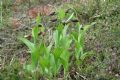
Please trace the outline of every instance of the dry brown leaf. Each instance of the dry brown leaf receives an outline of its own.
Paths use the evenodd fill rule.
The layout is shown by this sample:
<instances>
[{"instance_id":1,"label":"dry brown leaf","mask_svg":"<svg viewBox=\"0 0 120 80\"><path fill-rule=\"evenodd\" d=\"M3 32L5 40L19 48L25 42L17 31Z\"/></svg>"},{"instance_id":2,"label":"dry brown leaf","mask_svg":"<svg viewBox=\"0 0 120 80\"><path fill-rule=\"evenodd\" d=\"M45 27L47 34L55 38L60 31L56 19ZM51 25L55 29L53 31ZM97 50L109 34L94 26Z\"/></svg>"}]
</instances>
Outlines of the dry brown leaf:
<instances>
[{"instance_id":1,"label":"dry brown leaf","mask_svg":"<svg viewBox=\"0 0 120 80\"><path fill-rule=\"evenodd\" d=\"M36 18L38 14L45 16L46 15L48 15L55 9L51 6L47 5L45 6L37 6L29 9L28 12L28 16L31 18Z\"/></svg>"},{"instance_id":2,"label":"dry brown leaf","mask_svg":"<svg viewBox=\"0 0 120 80\"><path fill-rule=\"evenodd\" d=\"M18 19L13 18L12 21L12 27L15 29L19 27L20 27L21 23Z\"/></svg>"}]
</instances>

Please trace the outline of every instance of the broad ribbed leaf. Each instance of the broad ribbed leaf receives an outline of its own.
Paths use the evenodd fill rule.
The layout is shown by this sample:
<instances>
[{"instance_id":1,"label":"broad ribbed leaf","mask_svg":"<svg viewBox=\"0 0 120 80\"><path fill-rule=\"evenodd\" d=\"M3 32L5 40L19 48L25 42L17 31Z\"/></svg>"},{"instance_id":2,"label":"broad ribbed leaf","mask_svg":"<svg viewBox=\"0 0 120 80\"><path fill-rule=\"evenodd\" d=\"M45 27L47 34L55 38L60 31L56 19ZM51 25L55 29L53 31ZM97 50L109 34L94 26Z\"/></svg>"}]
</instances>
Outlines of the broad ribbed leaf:
<instances>
[{"instance_id":1,"label":"broad ribbed leaf","mask_svg":"<svg viewBox=\"0 0 120 80\"><path fill-rule=\"evenodd\" d=\"M62 54L63 49L58 47L59 48L55 48L54 51L54 53L55 61L60 58L61 52Z\"/></svg>"},{"instance_id":2,"label":"broad ribbed leaf","mask_svg":"<svg viewBox=\"0 0 120 80\"><path fill-rule=\"evenodd\" d=\"M64 50L64 51L60 56L61 59L65 61L68 61L69 59L70 54L69 53L68 51Z\"/></svg>"},{"instance_id":3,"label":"broad ribbed leaf","mask_svg":"<svg viewBox=\"0 0 120 80\"><path fill-rule=\"evenodd\" d=\"M63 9L59 9L58 12L58 19L63 20L63 19L65 16L65 11Z\"/></svg>"},{"instance_id":4,"label":"broad ribbed leaf","mask_svg":"<svg viewBox=\"0 0 120 80\"><path fill-rule=\"evenodd\" d=\"M53 43L51 43L47 48L47 53L50 53Z\"/></svg>"},{"instance_id":5,"label":"broad ribbed leaf","mask_svg":"<svg viewBox=\"0 0 120 80\"><path fill-rule=\"evenodd\" d=\"M78 44L82 46L83 48L84 46L84 32L81 32L78 37Z\"/></svg>"},{"instance_id":6,"label":"broad ribbed leaf","mask_svg":"<svg viewBox=\"0 0 120 80\"><path fill-rule=\"evenodd\" d=\"M57 30L56 30L53 35L53 36L55 43L55 47L59 46L58 45L59 40L59 36L57 35L59 35Z\"/></svg>"},{"instance_id":7,"label":"broad ribbed leaf","mask_svg":"<svg viewBox=\"0 0 120 80\"><path fill-rule=\"evenodd\" d=\"M32 31L32 35L34 39L34 42L35 44L38 38L38 34L39 30L38 26L34 26L36 27L33 27Z\"/></svg>"},{"instance_id":8,"label":"broad ribbed leaf","mask_svg":"<svg viewBox=\"0 0 120 80\"><path fill-rule=\"evenodd\" d=\"M40 24L41 20L40 16L38 15L36 19L36 26L38 26Z\"/></svg>"},{"instance_id":9,"label":"broad ribbed leaf","mask_svg":"<svg viewBox=\"0 0 120 80\"><path fill-rule=\"evenodd\" d=\"M26 44L26 45L30 50L32 52L34 48L34 44L28 40L24 38L19 38L22 42Z\"/></svg>"},{"instance_id":10,"label":"broad ribbed leaf","mask_svg":"<svg viewBox=\"0 0 120 80\"><path fill-rule=\"evenodd\" d=\"M67 34L67 30L68 26L67 24L64 28L62 33L63 37L66 37L67 36L66 32Z\"/></svg>"},{"instance_id":11,"label":"broad ribbed leaf","mask_svg":"<svg viewBox=\"0 0 120 80\"><path fill-rule=\"evenodd\" d=\"M73 18L74 14L73 12L69 18L68 18L66 22L68 22Z\"/></svg>"},{"instance_id":12,"label":"broad ribbed leaf","mask_svg":"<svg viewBox=\"0 0 120 80\"><path fill-rule=\"evenodd\" d=\"M37 45L33 50L31 55L32 63L34 66L37 66L39 58L41 54L40 53L40 49Z\"/></svg>"},{"instance_id":13,"label":"broad ribbed leaf","mask_svg":"<svg viewBox=\"0 0 120 80\"><path fill-rule=\"evenodd\" d=\"M64 51L61 55L60 57L62 65L63 65L64 69L64 71L67 71L68 69L69 63L70 53L68 51Z\"/></svg>"},{"instance_id":14,"label":"broad ribbed leaf","mask_svg":"<svg viewBox=\"0 0 120 80\"><path fill-rule=\"evenodd\" d=\"M74 31L73 33L72 31L72 36L74 40L77 40L78 38L78 33Z\"/></svg>"}]
</instances>

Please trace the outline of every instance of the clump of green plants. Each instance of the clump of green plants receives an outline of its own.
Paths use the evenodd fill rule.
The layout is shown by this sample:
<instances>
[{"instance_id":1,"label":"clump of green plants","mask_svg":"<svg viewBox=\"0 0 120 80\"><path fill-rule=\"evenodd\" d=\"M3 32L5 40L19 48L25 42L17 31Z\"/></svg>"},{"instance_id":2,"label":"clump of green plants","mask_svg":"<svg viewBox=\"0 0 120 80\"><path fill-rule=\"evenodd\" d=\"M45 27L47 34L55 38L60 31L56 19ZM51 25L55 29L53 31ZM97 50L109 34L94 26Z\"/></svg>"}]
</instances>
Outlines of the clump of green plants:
<instances>
[{"instance_id":1,"label":"clump of green plants","mask_svg":"<svg viewBox=\"0 0 120 80\"><path fill-rule=\"evenodd\" d=\"M89 52L85 52L83 51L85 43L84 41L86 41L84 39L86 31L90 28L90 25L89 25L84 26L84 29L82 25L80 25L80 23L75 24L77 25L76 28L77 26L77 30L72 32L72 34L71 35L74 42L75 50L74 55L76 59L76 64L79 65L80 65L82 61L87 57L85 56L89 56L93 54L94 53ZM94 25L95 23L94 21L91 25Z\"/></svg>"},{"instance_id":2,"label":"clump of green plants","mask_svg":"<svg viewBox=\"0 0 120 80\"><path fill-rule=\"evenodd\" d=\"M26 44L30 51L29 51L31 55L31 63L29 65L25 65L24 68L25 69L30 72L34 80L38 80L41 76L47 79L47 80L51 80L56 79L59 74L59 72L63 70L63 75L62 73L64 79L67 79L68 74L69 76L69 71L71 64L70 56L72 56L72 52L73 53L76 60L76 65L79 61L80 64L82 61L89 53L85 53L83 52L84 42L84 35L87 30L90 26L91 25L88 25L83 28L82 25L81 26L79 22L77 22L75 27L77 31L73 31L72 33L69 31L68 30L70 26L70 23L67 23L74 17L74 13L71 14L65 22L67 24L63 24L62 20L63 20L65 16L65 12L64 10L60 10L58 13L58 20L59 20L58 24L56 28L57 29L53 31L53 39L49 44L45 43L43 38L41 35L39 38L39 33L40 31L38 26L41 21L40 16L37 17L36 25L32 30L32 34L33 42L30 41L25 38L20 38L20 40ZM75 47L73 47L73 51L71 52L69 49L71 48L72 42L74 43ZM43 24L42 27L44 27ZM78 66L79 68L79 63Z\"/></svg>"}]
</instances>

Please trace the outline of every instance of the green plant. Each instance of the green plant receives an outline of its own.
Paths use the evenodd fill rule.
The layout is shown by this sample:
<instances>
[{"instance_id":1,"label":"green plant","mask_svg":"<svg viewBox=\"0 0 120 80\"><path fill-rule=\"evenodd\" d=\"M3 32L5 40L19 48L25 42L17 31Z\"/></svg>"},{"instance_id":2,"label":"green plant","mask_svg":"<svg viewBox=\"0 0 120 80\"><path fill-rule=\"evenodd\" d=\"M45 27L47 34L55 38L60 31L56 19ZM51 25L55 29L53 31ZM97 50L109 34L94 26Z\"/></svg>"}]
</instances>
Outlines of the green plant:
<instances>
[{"instance_id":1,"label":"green plant","mask_svg":"<svg viewBox=\"0 0 120 80\"><path fill-rule=\"evenodd\" d=\"M37 43L38 37L39 27L38 29L38 24L40 20L40 19L39 15L37 19L37 24L32 30L32 35L34 42L33 43L28 40L24 38L20 38L20 40L26 44L30 51L31 55L31 64L26 66L25 65L25 69L26 69L32 73L34 74L34 73L36 70L38 66L39 57L41 54L42 53L38 53L44 48L42 48L43 46L41 42L41 44ZM35 75L34 76L33 74L34 78L35 80Z\"/></svg>"},{"instance_id":2,"label":"green plant","mask_svg":"<svg viewBox=\"0 0 120 80\"><path fill-rule=\"evenodd\" d=\"M59 20L58 25L52 36L53 36L53 41L46 45L46 43L44 43L44 40L42 36L40 40L39 39L39 35L38 37L39 31L40 31L38 26L41 21L40 16L37 17L37 22L35 27L33 27L32 32L33 42L30 41L24 38L20 38L20 40L26 44L30 51L31 55L31 64L26 66L25 65L25 69L31 73L34 79L35 80L41 75L49 80L56 77L61 69L62 67L64 71L64 79L68 78L67 77L68 72L69 68L71 65L69 61L70 61L71 52L68 50L71 48L71 44L73 40L75 43L75 49L74 53L75 53L76 62L82 62L82 60L89 54L83 52L84 42L84 35L86 31L89 27L89 25L85 26L84 29L85 30L81 30L82 27L78 22L77 27L78 32L74 31L71 35L68 31L69 24L62 25L64 24L61 22L64 18L65 17L65 13L62 9L59 13L58 11L58 18ZM74 17L74 13L73 12L71 16L64 22L69 22ZM72 35L72 39L71 37ZM42 26L43 28L43 25Z\"/></svg>"},{"instance_id":3,"label":"green plant","mask_svg":"<svg viewBox=\"0 0 120 80\"><path fill-rule=\"evenodd\" d=\"M72 37L74 42L75 48L75 54L74 54L76 59L76 63L77 65L81 64L86 57L94 53L89 52L91 53L87 52L85 53L83 50L85 42L84 44L85 39L84 41L86 31L90 28L90 26L95 24L95 22L90 25L87 25L83 27L83 26L79 24L81 23L77 23L77 31L73 31L72 33Z\"/></svg>"},{"instance_id":4,"label":"green plant","mask_svg":"<svg viewBox=\"0 0 120 80\"><path fill-rule=\"evenodd\" d=\"M56 30L54 33L54 35L55 46L54 49L54 53L56 64L56 66L60 67L60 65L62 65L64 69L64 75L66 75L67 70L68 72L69 64L70 52L68 50L70 47L70 45L72 41L70 38L71 37L67 34L67 30L68 26L67 24L62 31L61 33L59 30Z\"/></svg>"}]
</instances>

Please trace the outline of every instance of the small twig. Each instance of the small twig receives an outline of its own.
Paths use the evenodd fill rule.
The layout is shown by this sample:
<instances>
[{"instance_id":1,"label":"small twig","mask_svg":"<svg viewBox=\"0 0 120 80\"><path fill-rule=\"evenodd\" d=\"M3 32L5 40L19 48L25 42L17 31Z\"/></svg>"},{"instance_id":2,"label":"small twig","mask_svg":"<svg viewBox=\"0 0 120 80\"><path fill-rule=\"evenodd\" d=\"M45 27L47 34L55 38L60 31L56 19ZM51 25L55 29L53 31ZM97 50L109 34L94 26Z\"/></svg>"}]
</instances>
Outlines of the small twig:
<instances>
[{"instance_id":1,"label":"small twig","mask_svg":"<svg viewBox=\"0 0 120 80\"><path fill-rule=\"evenodd\" d=\"M85 80L88 80L85 76L81 75L77 72L76 72L79 76Z\"/></svg>"},{"instance_id":2,"label":"small twig","mask_svg":"<svg viewBox=\"0 0 120 80\"><path fill-rule=\"evenodd\" d=\"M14 54L10 62L10 66L11 66L14 60L15 56L15 54Z\"/></svg>"}]
</instances>

